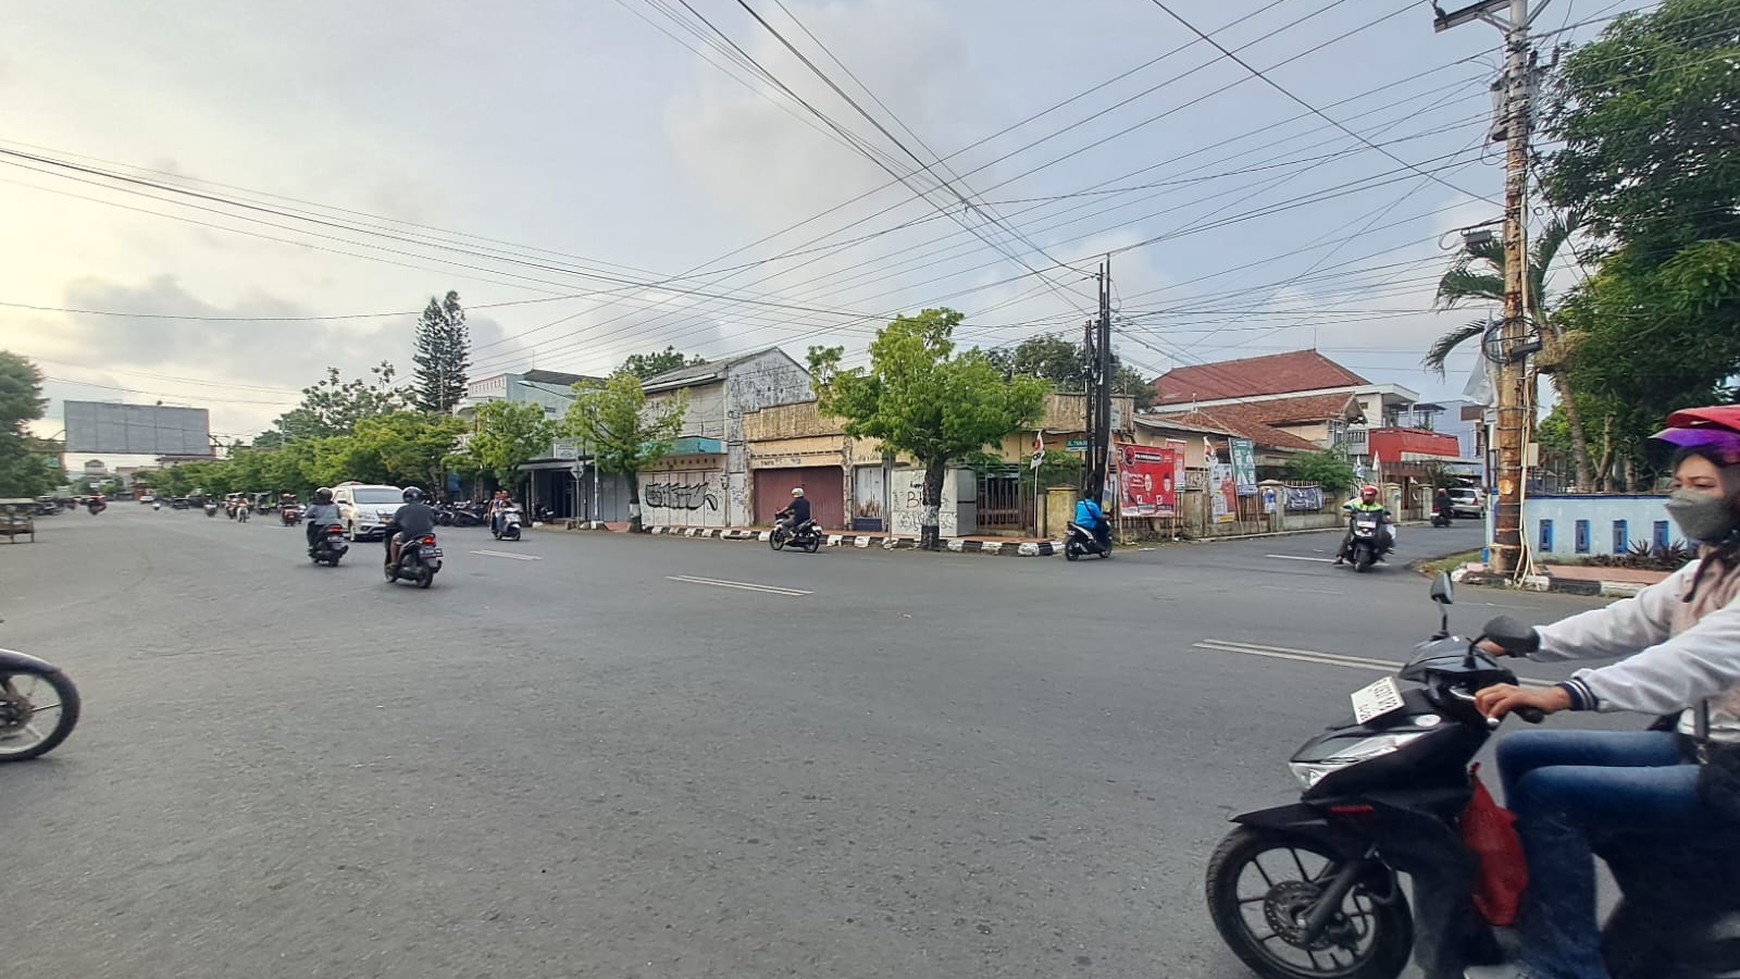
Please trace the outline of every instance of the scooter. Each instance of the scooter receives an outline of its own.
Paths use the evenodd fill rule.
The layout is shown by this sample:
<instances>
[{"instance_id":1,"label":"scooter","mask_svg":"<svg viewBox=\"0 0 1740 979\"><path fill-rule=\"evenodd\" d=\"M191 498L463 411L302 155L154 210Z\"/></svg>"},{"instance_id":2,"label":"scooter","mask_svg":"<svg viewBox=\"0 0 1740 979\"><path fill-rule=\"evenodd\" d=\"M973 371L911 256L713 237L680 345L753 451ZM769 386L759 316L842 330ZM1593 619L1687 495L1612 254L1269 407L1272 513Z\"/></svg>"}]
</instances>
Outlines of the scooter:
<instances>
[{"instance_id":1,"label":"scooter","mask_svg":"<svg viewBox=\"0 0 1740 979\"><path fill-rule=\"evenodd\" d=\"M407 540L402 544L398 562L385 564L386 579L390 584L403 579L414 582L418 587L426 589L432 585L435 574L441 569L443 553L434 534L429 534Z\"/></svg>"},{"instance_id":2,"label":"scooter","mask_svg":"<svg viewBox=\"0 0 1740 979\"><path fill-rule=\"evenodd\" d=\"M107 508L107 504L103 501L94 499L87 503L88 512L93 516L98 514Z\"/></svg>"},{"instance_id":3,"label":"scooter","mask_svg":"<svg viewBox=\"0 0 1740 979\"><path fill-rule=\"evenodd\" d=\"M249 521L251 513L251 507L245 504L238 507L236 518L240 523L245 523Z\"/></svg>"},{"instance_id":4,"label":"scooter","mask_svg":"<svg viewBox=\"0 0 1740 979\"><path fill-rule=\"evenodd\" d=\"M782 524L777 524L769 534L769 545L772 550L780 551L789 546L795 550L802 550L812 554L818 551L822 543L822 534L820 526L813 519L793 528L788 528Z\"/></svg>"},{"instance_id":5,"label":"scooter","mask_svg":"<svg viewBox=\"0 0 1740 979\"><path fill-rule=\"evenodd\" d=\"M314 544L309 549L309 556L316 565L338 566L339 562L348 551L348 545L344 538L344 530L340 525L332 524L318 531Z\"/></svg>"},{"instance_id":6,"label":"scooter","mask_svg":"<svg viewBox=\"0 0 1740 979\"><path fill-rule=\"evenodd\" d=\"M1369 511L1357 511L1351 517L1353 536L1348 545L1347 559L1358 573L1367 572L1376 562L1383 560L1394 544L1387 533L1382 514Z\"/></svg>"},{"instance_id":7,"label":"scooter","mask_svg":"<svg viewBox=\"0 0 1740 979\"><path fill-rule=\"evenodd\" d=\"M14 650L0 649L0 763L20 761L38 757L57 747L70 735L80 716L81 698L73 681L57 667L41 659Z\"/></svg>"},{"instance_id":8,"label":"scooter","mask_svg":"<svg viewBox=\"0 0 1740 979\"><path fill-rule=\"evenodd\" d=\"M522 518L518 506L511 506L503 509L495 519L499 522L491 528L494 539L501 540L517 541L521 539L522 525Z\"/></svg>"},{"instance_id":9,"label":"scooter","mask_svg":"<svg viewBox=\"0 0 1740 979\"><path fill-rule=\"evenodd\" d=\"M1475 692L1496 683L1516 683L1515 674L1478 647L1483 638L1516 650L1533 630L1501 615L1474 640L1450 635L1447 616L1454 592L1447 574L1438 575L1430 594L1443 608L1439 630L1395 677L1387 676L1351 695L1352 714L1294 751L1288 766L1304 790L1297 804L1239 814L1210 859L1205 881L1209 911L1220 936L1245 964L1263 979L1300 979L1311 975L1392 979L1404 971L1411 951L1427 977L1461 976L1468 965L1496 963L1502 955L1491 929L1476 913L1471 895L1478 860L1463 844L1457 826L1474 793L1468 766L1500 722L1487 720L1474 705ZM1706 888L1689 888L1656 851L1627 840L1604 854L1632 895L1644 893L1620 868L1641 867L1679 897L1663 912L1656 899L1623 902L1608 923L1606 953L1615 979L1720 979L1740 968L1740 914L1718 904ZM1736 840L1711 841L1711 852L1724 851L1725 872L1738 862ZM1699 858L1679 840L1661 844L1681 851L1677 867ZM1397 875L1411 875L1417 917ZM1525 721L1537 724L1544 715L1533 707L1515 712ZM1702 902L1701 914L1686 906Z\"/></svg>"},{"instance_id":10,"label":"scooter","mask_svg":"<svg viewBox=\"0 0 1740 979\"><path fill-rule=\"evenodd\" d=\"M1431 525L1436 528L1449 527L1452 525L1452 510L1448 507L1443 507L1433 511L1431 518Z\"/></svg>"},{"instance_id":11,"label":"scooter","mask_svg":"<svg viewBox=\"0 0 1740 979\"><path fill-rule=\"evenodd\" d=\"M217 504L209 502L204 505L204 510L207 517L215 517L218 509Z\"/></svg>"},{"instance_id":12,"label":"scooter","mask_svg":"<svg viewBox=\"0 0 1740 979\"><path fill-rule=\"evenodd\" d=\"M294 503L280 507L280 518L283 526L295 526L302 524L302 508Z\"/></svg>"},{"instance_id":13,"label":"scooter","mask_svg":"<svg viewBox=\"0 0 1740 979\"><path fill-rule=\"evenodd\" d=\"M1064 544L1064 554L1067 561L1075 561L1084 556L1096 555L1108 559L1111 555L1111 547L1102 544L1101 540L1092 532L1071 520L1067 526Z\"/></svg>"},{"instance_id":14,"label":"scooter","mask_svg":"<svg viewBox=\"0 0 1740 979\"><path fill-rule=\"evenodd\" d=\"M155 511L160 511L162 508L161 502L152 502L152 509Z\"/></svg>"}]
</instances>

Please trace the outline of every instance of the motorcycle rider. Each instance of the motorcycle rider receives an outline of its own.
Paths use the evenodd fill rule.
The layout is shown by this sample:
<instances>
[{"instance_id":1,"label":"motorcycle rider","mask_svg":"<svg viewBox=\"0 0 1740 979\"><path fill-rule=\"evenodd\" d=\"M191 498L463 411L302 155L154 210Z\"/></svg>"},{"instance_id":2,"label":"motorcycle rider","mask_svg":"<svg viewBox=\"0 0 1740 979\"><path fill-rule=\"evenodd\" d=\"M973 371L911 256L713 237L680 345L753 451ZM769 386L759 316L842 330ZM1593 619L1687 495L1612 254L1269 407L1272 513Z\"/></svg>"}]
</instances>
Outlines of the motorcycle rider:
<instances>
[{"instance_id":1,"label":"motorcycle rider","mask_svg":"<svg viewBox=\"0 0 1740 979\"><path fill-rule=\"evenodd\" d=\"M1593 851L1622 835L1621 845L1681 847L1740 831L1740 825L1708 807L1700 797L1694 743L1705 726L1714 745L1740 745L1740 405L1675 411L1654 439L1676 450L1668 511L1686 538L1701 543L1700 559L1629 599L1536 629L1532 660L1627 657L1612 665L1577 671L1570 680L1539 690L1500 684L1477 692L1476 705L1493 719L1520 708L1679 713L1671 731L1523 731L1511 735L1497 746L1506 803L1514 813L1527 856L1530 884L1523 898L1520 962L1467 970L1469 979L1602 979L1608 975L1597 918ZM1723 880L1707 891L1682 878L1674 886L1700 900L1728 897L1731 881Z\"/></svg>"},{"instance_id":2,"label":"motorcycle rider","mask_svg":"<svg viewBox=\"0 0 1740 979\"><path fill-rule=\"evenodd\" d=\"M305 531L308 545L311 552L320 536L327 526L341 525L342 521L339 509L333 501L333 491L326 487L316 489L311 503L304 514L306 525Z\"/></svg>"},{"instance_id":3,"label":"motorcycle rider","mask_svg":"<svg viewBox=\"0 0 1740 979\"><path fill-rule=\"evenodd\" d=\"M1098 543L1102 551L1109 551L1111 547L1109 523L1097 499L1091 496L1086 496L1078 502L1074 521L1077 525L1090 532Z\"/></svg>"},{"instance_id":4,"label":"motorcycle rider","mask_svg":"<svg viewBox=\"0 0 1740 979\"><path fill-rule=\"evenodd\" d=\"M811 519L811 506L802 487L795 487L791 492L792 502L787 508L776 513L776 517L780 518L779 526L794 534L809 523Z\"/></svg>"},{"instance_id":5,"label":"motorcycle rider","mask_svg":"<svg viewBox=\"0 0 1740 979\"><path fill-rule=\"evenodd\" d=\"M403 541L433 533L436 525L435 511L425 503L423 491L414 485L404 490L402 496L404 503L396 512L385 528L386 563L389 567L399 562Z\"/></svg>"},{"instance_id":6,"label":"motorcycle rider","mask_svg":"<svg viewBox=\"0 0 1740 979\"><path fill-rule=\"evenodd\" d=\"M1349 554L1354 535L1354 520L1356 515L1362 512L1379 514L1380 531L1384 538L1383 551L1386 553L1394 547L1394 535L1391 518L1387 510L1379 500L1379 491L1376 486L1366 485L1361 490L1358 500L1348 502L1343 508L1349 517L1347 529L1334 563L1338 565L1344 564Z\"/></svg>"},{"instance_id":7,"label":"motorcycle rider","mask_svg":"<svg viewBox=\"0 0 1740 979\"><path fill-rule=\"evenodd\" d=\"M1453 503L1446 488L1440 486L1436 491L1433 503L1433 511L1441 515L1447 522L1453 517Z\"/></svg>"},{"instance_id":8,"label":"motorcycle rider","mask_svg":"<svg viewBox=\"0 0 1740 979\"><path fill-rule=\"evenodd\" d=\"M493 535L499 535L503 528L503 512L514 505L509 494L506 490L497 490L492 498L489 506L490 528Z\"/></svg>"}]
</instances>

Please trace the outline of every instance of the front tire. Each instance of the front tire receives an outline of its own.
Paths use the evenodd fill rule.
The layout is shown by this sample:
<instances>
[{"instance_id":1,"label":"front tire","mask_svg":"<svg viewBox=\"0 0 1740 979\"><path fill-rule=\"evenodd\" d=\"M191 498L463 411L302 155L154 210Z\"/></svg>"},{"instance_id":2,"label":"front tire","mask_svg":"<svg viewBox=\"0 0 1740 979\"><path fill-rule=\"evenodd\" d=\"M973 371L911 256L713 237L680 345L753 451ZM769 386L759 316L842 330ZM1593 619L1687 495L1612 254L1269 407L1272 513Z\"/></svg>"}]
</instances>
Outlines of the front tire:
<instances>
[{"instance_id":1,"label":"front tire","mask_svg":"<svg viewBox=\"0 0 1740 979\"><path fill-rule=\"evenodd\" d=\"M782 551L786 543L784 532L777 528L771 532L769 540L770 547L775 551Z\"/></svg>"},{"instance_id":2,"label":"front tire","mask_svg":"<svg viewBox=\"0 0 1740 979\"><path fill-rule=\"evenodd\" d=\"M1264 979L1395 979L1406 967L1413 943L1411 912L1405 896L1391 875L1386 894L1373 893L1365 881L1355 885L1324 932L1314 942L1305 942L1295 927L1342 858L1331 846L1304 834L1241 826L1227 836L1212 855L1206 876L1206 895L1211 916L1221 937L1246 965Z\"/></svg>"},{"instance_id":3,"label":"front tire","mask_svg":"<svg viewBox=\"0 0 1740 979\"><path fill-rule=\"evenodd\" d=\"M0 737L0 763L22 761L38 757L55 748L70 735L79 718L82 703L74 682L63 673L56 671L48 674L13 674L0 676L0 688L8 699L4 706L9 716L15 710L29 709L33 715L50 709L58 710L50 730L40 733L34 741L27 740L33 727L29 722L13 737ZM46 695L54 699L53 705L36 703ZM40 690L43 685L48 687L47 691Z\"/></svg>"},{"instance_id":4,"label":"front tire","mask_svg":"<svg viewBox=\"0 0 1740 979\"><path fill-rule=\"evenodd\" d=\"M812 535L805 545L805 549L808 553L813 554L818 552L822 542L820 535Z\"/></svg>"}]
</instances>

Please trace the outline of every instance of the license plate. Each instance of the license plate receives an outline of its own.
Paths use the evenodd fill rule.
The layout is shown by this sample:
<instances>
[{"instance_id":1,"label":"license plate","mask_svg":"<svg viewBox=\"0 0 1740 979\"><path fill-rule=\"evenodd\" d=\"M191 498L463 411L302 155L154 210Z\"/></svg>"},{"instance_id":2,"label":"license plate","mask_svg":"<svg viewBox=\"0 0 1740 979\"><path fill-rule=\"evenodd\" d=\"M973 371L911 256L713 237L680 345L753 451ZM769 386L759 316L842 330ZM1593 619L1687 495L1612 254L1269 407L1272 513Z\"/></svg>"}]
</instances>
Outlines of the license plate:
<instances>
[{"instance_id":1,"label":"license plate","mask_svg":"<svg viewBox=\"0 0 1740 979\"><path fill-rule=\"evenodd\" d=\"M443 551L438 548L424 548L419 551L421 557L427 559L438 559L443 557Z\"/></svg>"},{"instance_id":2,"label":"license plate","mask_svg":"<svg viewBox=\"0 0 1740 979\"><path fill-rule=\"evenodd\" d=\"M1357 723L1364 724L1400 709L1404 706L1403 695L1394 677L1387 676L1350 695Z\"/></svg>"}]
</instances>

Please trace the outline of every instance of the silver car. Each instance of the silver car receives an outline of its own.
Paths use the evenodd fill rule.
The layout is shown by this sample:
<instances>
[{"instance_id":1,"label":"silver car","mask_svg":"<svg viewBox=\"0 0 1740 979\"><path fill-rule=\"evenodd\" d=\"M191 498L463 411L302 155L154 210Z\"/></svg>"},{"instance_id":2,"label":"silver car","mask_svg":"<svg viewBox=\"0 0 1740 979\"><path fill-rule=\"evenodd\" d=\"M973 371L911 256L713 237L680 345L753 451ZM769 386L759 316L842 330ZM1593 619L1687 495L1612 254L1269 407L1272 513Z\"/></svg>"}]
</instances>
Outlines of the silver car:
<instances>
[{"instance_id":1,"label":"silver car","mask_svg":"<svg viewBox=\"0 0 1740 979\"><path fill-rule=\"evenodd\" d=\"M1468 487L1449 488L1448 493L1451 503L1452 515L1460 517L1479 518L1484 516L1485 498L1479 489Z\"/></svg>"},{"instance_id":2,"label":"silver car","mask_svg":"<svg viewBox=\"0 0 1740 979\"><path fill-rule=\"evenodd\" d=\"M346 536L352 542L384 538L386 526L403 503L403 490L396 486L347 482L334 487L334 503L338 506Z\"/></svg>"}]
</instances>

